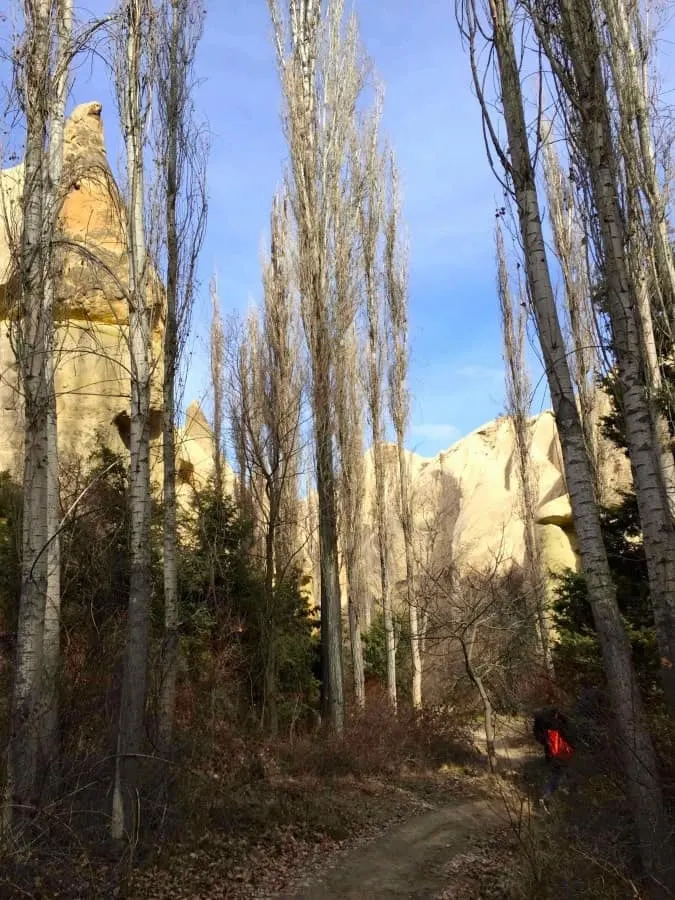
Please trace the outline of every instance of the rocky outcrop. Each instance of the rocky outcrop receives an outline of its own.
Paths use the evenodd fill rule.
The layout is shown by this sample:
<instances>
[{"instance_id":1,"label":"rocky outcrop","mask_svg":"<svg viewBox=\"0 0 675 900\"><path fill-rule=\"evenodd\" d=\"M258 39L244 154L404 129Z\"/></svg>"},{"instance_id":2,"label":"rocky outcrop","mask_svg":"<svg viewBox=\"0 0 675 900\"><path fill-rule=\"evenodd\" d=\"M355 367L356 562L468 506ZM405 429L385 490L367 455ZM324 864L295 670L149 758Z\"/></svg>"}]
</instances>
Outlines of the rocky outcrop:
<instances>
[{"instance_id":1,"label":"rocky outcrop","mask_svg":"<svg viewBox=\"0 0 675 900\"><path fill-rule=\"evenodd\" d=\"M100 103L86 103L74 109L65 130L64 193L59 225L56 297L57 389L59 441L62 458L88 456L99 441L121 452L128 442L129 421L128 276L123 200L113 179L106 155ZM500 418L477 429L431 460L409 452L418 558L433 571L451 564L474 569L523 565L525 546L513 429L508 418ZM19 473L22 455L21 399L10 331L16 288L12 255L21 226L22 165L0 173L0 462L0 469ZM545 412L530 421L530 449L537 508L537 528L546 567L553 571L578 565L571 510L564 480L560 448L552 413ZM206 485L213 474L213 436L199 404L191 404L178 437L178 496L187 507L194 491ZM161 434L161 363L164 302L159 281L152 277L152 346L155 365L152 386L151 437ZM366 548L371 595L379 596L379 566L372 512L374 479L371 454L366 458ZM624 455L606 448L604 473L609 495L631 480ZM405 577L402 531L394 502L388 504L395 576L401 583ZM384 449L391 488L395 488L398 466L395 447ZM162 476L159 442L155 440L153 478L158 485ZM307 503L307 532L316 526L311 499ZM304 541L309 549L317 543L306 532ZM232 470L226 469L226 485L233 486Z\"/></svg>"},{"instance_id":2,"label":"rocky outcrop","mask_svg":"<svg viewBox=\"0 0 675 900\"><path fill-rule=\"evenodd\" d=\"M431 460L409 453L409 461L412 478L417 557L430 572L438 572L451 564L466 571L505 571L525 563L525 534L513 428L509 418L503 416L477 429ZM570 502L565 482L561 451L553 414L547 411L529 420L529 432L532 475L536 504L536 531L547 573L556 573L568 568L578 570L579 558ZM603 474L606 496L611 497L630 484L629 464L624 454L605 445ZM367 461L366 507L370 537L368 547L371 596L379 596L379 566L372 512L375 479L370 455ZM395 573L401 589L405 578L403 539L400 522L395 512L390 512L389 524ZM390 447L387 454L391 488L395 488L397 468L395 448Z\"/></svg>"},{"instance_id":3,"label":"rocky outcrop","mask_svg":"<svg viewBox=\"0 0 675 900\"><path fill-rule=\"evenodd\" d=\"M56 382L59 446L63 460L71 456L87 457L99 442L121 452L128 442L129 400L128 304L128 270L123 200L113 178L105 150L101 103L91 102L76 107L65 126L63 194L59 220L55 312ZM20 232L23 165L0 173L0 390L0 469L19 474L22 456L22 400L16 369L11 330L16 290L12 252ZM151 320L154 373L151 385L151 438L161 435L161 381L163 318L163 298L160 283L153 273L150 279L153 308ZM153 479L158 483L162 474L157 440L153 450ZM194 408L187 424L199 417ZM191 437L185 446L194 445Z\"/></svg>"}]
</instances>

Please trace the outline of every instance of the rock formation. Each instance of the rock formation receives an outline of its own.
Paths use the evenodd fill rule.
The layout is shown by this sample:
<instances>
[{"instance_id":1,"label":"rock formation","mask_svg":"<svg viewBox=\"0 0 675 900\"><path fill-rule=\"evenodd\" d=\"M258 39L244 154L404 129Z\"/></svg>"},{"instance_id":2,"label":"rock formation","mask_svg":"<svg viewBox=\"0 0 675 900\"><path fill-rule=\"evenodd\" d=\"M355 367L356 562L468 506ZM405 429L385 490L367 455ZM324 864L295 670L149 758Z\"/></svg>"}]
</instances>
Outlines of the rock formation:
<instances>
[{"instance_id":1,"label":"rock formation","mask_svg":"<svg viewBox=\"0 0 675 900\"><path fill-rule=\"evenodd\" d=\"M58 236L55 318L56 380L59 450L63 460L75 456L88 458L100 443L120 453L128 443L129 420L128 273L123 200L113 178L106 154L100 102L78 105L66 123L64 146L64 185ZM0 428L0 469L19 476L22 457L22 404L11 335L16 282L13 253L21 227L21 197L24 170L22 165L0 173ZM197 404L188 409L186 426L179 435L179 493L187 499L190 487L209 477L208 426ZM153 300L152 333L151 437L153 441L153 481L161 483L159 445L162 399L161 381L163 318L162 290L154 274L150 281Z\"/></svg>"},{"instance_id":2,"label":"rock formation","mask_svg":"<svg viewBox=\"0 0 675 900\"><path fill-rule=\"evenodd\" d=\"M56 302L57 390L59 443L62 458L89 456L100 442L120 452L128 441L129 413L129 372L127 296L128 277L123 201L111 173L105 150L100 103L86 103L74 109L65 130L64 195L60 218ZM434 569L450 563L475 569L523 564L525 545L512 426L508 418L500 418L476 430L431 460L410 453L418 558ZM19 475L22 456L21 399L11 338L11 325L16 286L12 256L21 225L22 165L0 173L0 469ZM537 527L546 567L553 571L578 565L571 510L564 481L560 449L552 413L546 412L530 420L531 455L537 501ZM189 406L184 427L180 432L177 466L179 499L187 507L193 490L207 483L213 474L213 443L211 430L198 404ZM157 279L153 278L152 348L155 365L152 386L151 434L156 440L161 430L162 291ZM372 596L379 596L378 563L371 512L374 478L370 453L367 459L366 511L371 538L367 547ZM611 490L630 482L626 457L615 451L607 454L605 480ZM398 580L405 578L401 525L391 502L392 552ZM387 465L394 482L398 466L394 447L387 448ZM154 440L154 482L161 482L159 442ZM227 469L227 484L232 485L232 472Z\"/></svg>"},{"instance_id":3,"label":"rock formation","mask_svg":"<svg viewBox=\"0 0 675 900\"><path fill-rule=\"evenodd\" d=\"M513 428L509 417L501 417L480 427L431 459L410 453L417 558L429 571L436 572L452 564L462 571L506 570L525 564L525 535ZM533 484L536 502L536 530L545 569L549 574L578 568L579 558L570 502L565 483L561 449L552 412L546 411L530 420L529 429ZM610 501L630 485L630 468L626 456L606 442L602 475L606 499ZM372 538L368 549L371 596L379 596L377 547L371 510L374 487L372 460L369 454L367 462L366 506ZM392 511L389 524L396 577L402 587L405 571L402 529L396 513ZM397 465L394 446L387 455L391 486L395 488Z\"/></svg>"}]
</instances>

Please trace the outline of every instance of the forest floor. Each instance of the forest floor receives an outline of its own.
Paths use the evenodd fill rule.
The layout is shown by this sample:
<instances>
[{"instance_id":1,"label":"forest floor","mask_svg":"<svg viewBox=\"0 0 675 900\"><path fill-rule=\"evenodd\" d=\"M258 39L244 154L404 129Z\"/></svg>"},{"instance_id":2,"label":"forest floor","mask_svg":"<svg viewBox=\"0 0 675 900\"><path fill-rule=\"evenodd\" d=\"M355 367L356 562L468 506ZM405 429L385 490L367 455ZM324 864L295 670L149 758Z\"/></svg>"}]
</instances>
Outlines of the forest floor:
<instances>
[{"instance_id":1,"label":"forest floor","mask_svg":"<svg viewBox=\"0 0 675 900\"><path fill-rule=\"evenodd\" d=\"M370 774L342 772L293 772L273 767L227 783L220 777L184 785L185 801L191 810L201 810L200 815L169 826L164 839L140 849L133 869L91 845L59 854L53 846L32 845L19 864L0 868L0 898L29 897L38 900L164 900L260 900L264 898L421 898L487 900L514 896L508 883L518 851L518 829L530 813L517 786L524 767L537 755L520 723L503 729L498 745L501 778L488 775L486 757L479 752L485 736L475 733L476 752L469 761L450 762L433 770L404 770Z\"/></svg>"},{"instance_id":2,"label":"forest floor","mask_svg":"<svg viewBox=\"0 0 675 900\"><path fill-rule=\"evenodd\" d=\"M513 816L509 814L507 796L496 790L493 779L482 779L480 797L457 798L451 803L429 804L429 809L386 831L374 840L338 854L326 862L321 873L305 873L288 889L278 894L277 898L305 898L309 900L365 899L394 898L448 900L484 900L507 897L510 893L507 858L517 850ZM504 722L496 745L501 766L507 774L516 775L524 763L532 761L536 752L523 734L523 722ZM485 741L484 731L478 729L475 735L477 748L484 749Z\"/></svg>"},{"instance_id":3,"label":"forest floor","mask_svg":"<svg viewBox=\"0 0 675 900\"><path fill-rule=\"evenodd\" d=\"M185 855L172 851L170 859L135 873L122 896L140 900L162 897L221 898L303 898L321 900L344 898L421 898L481 900L509 897L508 873L513 868L509 863L517 848L516 829L502 790L486 772L487 758L478 756L473 766L446 766L434 773L400 775L389 778L336 778L321 782L297 781L294 786L313 799L309 822L313 822L314 834L304 834L289 822L272 845L267 837L255 848L248 848L239 866L232 867L232 856L216 836ZM503 775L517 777L522 764L537 754L521 731L522 722L503 727L498 749ZM276 785L282 794L292 787L285 778ZM480 751L484 738L478 730L475 743Z\"/></svg>"}]
</instances>

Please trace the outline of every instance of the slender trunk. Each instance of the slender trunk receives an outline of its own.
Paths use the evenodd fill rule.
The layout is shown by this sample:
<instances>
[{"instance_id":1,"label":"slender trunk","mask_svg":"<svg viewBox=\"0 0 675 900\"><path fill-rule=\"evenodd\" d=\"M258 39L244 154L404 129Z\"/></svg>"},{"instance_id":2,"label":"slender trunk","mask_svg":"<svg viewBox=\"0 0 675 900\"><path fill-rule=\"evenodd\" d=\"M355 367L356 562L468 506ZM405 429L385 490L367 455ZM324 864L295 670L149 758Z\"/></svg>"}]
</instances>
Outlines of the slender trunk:
<instances>
[{"instance_id":1,"label":"slender trunk","mask_svg":"<svg viewBox=\"0 0 675 900\"><path fill-rule=\"evenodd\" d=\"M362 460L353 460L354 452L361 450L361 440L355 441L353 435L344 435L344 424L340 423L339 431L342 459L341 497L342 501L342 541L347 582L348 614L354 695L357 708L361 709L365 708L365 676L362 639L360 609L365 586L362 545L362 518L363 512L360 494L363 485L357 482L362 478L362 472L357 467ZM353 447L344 446L350 439L355 442Z\"/></svg>"},{"instance_id":2,"label":"slender trunk","mask_svg":"<svg viewBox=\"0 0 675 900\"><path fill-rule=\"evenodd\" d=\"M374 507L377 533L383 618L385 637L387 691L392 708L397 709L396 647L390 572L390 552L387 519L387 487L383 445L384 438L383 407L383 350L381 345L384 338L380 294L378 288L377 254L378 238L382 224L381 185L382 168L378 156L378 120L375 116L368 139L359 207L359 220L361 236L368 336L368 407L370 415L375 486Z\"/></svg>"},{"instance_id":3,"label":"slender trunk","mask_svg":"<svg viewBox=\"0 0 675 900\"><path fill-rule=\"evenodd\" d=\"M350 635L350 641L352 652L352 659L354 694L357 708L361 709L365 708L365 678L361 630L358 597L350 584L348 598L348 611Z\"/></svg>"},{"instance_id":4,"label":"slender trunk","mask_svg":"<svg viewBox=\"0 0 675 900\"><path fill-rule=\"evenodd\" d=\"M375 476L375 516L377 531L383 618L385 638L386 670L387 692L392 707L396 710L397 702L396 656L396 647L392 597L389 573L390 556L389 549L389 534L387 524L387 505L386 474L384 465L382 440L375 439L376 428L373 424L373 453Z\"/></svg>"},{"instance_id":5,"label":"slender trunk","mask_svg":"<svg viewBox=\"0 0 675 900\"><path fill-rule=\"evenodd\" d=\"M111 832L113 839L122 839L125 834L134 841L140 823L137 807L140 784L140 755L143 751L145 731L144 722L146 696L151 582L150 561L150 469L149 459L150 341L150 320L144 206L144 139L141 104L141 67L144 15L143 0L128 0L126 79L122 107L124 120L129 190L127 225L129 264L129 343L131 376L130 385L131 406L129 490L130 568L130 586L116 757Z\"/></svg>"},{"instance_id":6,"label":"slender trunk","mask_svg":"<svg viewBox=\"0 0 675 900\"><path fill-rule=\"evenodd\" d=\"M264 670L264 684L265 705L269 733L275 738L278 734L278 726L276 640L276 618L274 606L275 600L275 574L276 570L275 555L276 534L278 521L278 505L273 486L270 492L269 510L265 536L265 579L266 601L264 632L265 637L264 642L265 665Z\"/></svg>"},{"instance_id":7,"label":"slender trunk","mask_svg":"<svg viewBox=\"0 0 675 900\"><path fill-rule=\"evenodd\" d=\"M413 708L420 709L422 705L422 663L416 590L416 574L413 544L412 490L409 466L405 451L405 436L409 421L409 397L407 381L409 359L407 306L408 296L408 271L406 254L400 240L400 202L398 173L392 153L388 172L391 184L391 197L385 223L384 260L384 278L388 315L387 319L389 358L388 372L390 413L396 436L401 524L403 533L406 569L406 596L409 618L411 649L411 693Z\"/></svg>"},{"instance_id":8,"label":"slender trunk","mask_svg":"<svg viewBox=\"0 0 675 900\"><path fill-rule=\"evenodd\" d=\"M331 390L328 370L315 366L313 371L314 391L314 408L316 452L321 590L322 681L324 696L324 715L329 722L332 730L339 734L344 730L344 683L342 653L341 599L337 542L337 522L334 460L332 440L333 436L330 417L331 411L328 401ZM317 359L327 358L321 348L317 348Z\"/></svg>"},{"instance_id":9,"label":"slender trunk","mask_svg":"<svg viewBox=\"0 0 675 900\"><path fill-rule=\"evenodd\" d=\"M176 697L176 688L180 649L179 638L178 551L176 483L175 408L175 388L178 358L178 325L177 321L179 262L179 239L177 222L178 176L179 83L180 75L178 54L183 5L175 0L172 4L166 120L166 232L167 248L166 317L164 337L163 408L162 453L163 457L163 555L164 631L161 664L158 719L158 738L160 750L166 755L170 752Z\"/></svg>"},{"instance_id":10,"label":"slender trunk","mask_svg":"<svg viewBox=\"0 0 675 900\"><path fill-rule=\"evenodd\" d=\"M494 710L488 693L483 680L473 663L473 652L477 627L473 626L467 643L466 635L461 636L460 643L464 659L466 673L478 692L481 700L486 738L486 747L489 767L492 774L496 771L498 762L496 751L494 719Z\"/></svg>"},{"instance_id":11,"label":"slender trunk","mask_svg":"<svg viewBox=\"0 0 675 900\"><path fill-rule=\"evenodd\" d=\"M170 246L168 253L167 308L164 341L163 422L162 446L163 452L163 578L164 600L164 633L162 651L159 702L158 742L162 753L166 755L170 752L175 707L177 675L180 649L179 638L178 553L176 482L175 412L175 385L177 350L176 317L176 272L175 259ZM168 216L175 224L175 192L172 205L170 193L167 206ZM175 229L169 227L169 245L175 240Z\"/></svg>"},{"instance_id":12,"label":"slender trunk","mask_svg":"<svg viewBox=\"0 0 675 900\"><path fill-rule=\"evenodd\" d=\"M17 624L17 637L8 752L5 815L6 825L11 823L13 806L28 808L37 800L38 734L42 704L43 641L47 586L48 535L47 508L49 460L49 398L47 361L50 329L44 297L47 253L43 234L46 166L45 150L49 113L49 3L45 0L26 3L26 28L29 34L25 62L26 149L24 166L23 227L19 252L20 300L18 331L18 346L21 382L24 398L24 429L23 518L21 587Z\"/></svg>"},{"instance_id":13,"label":"slender trunk","mask_svg":"<svg viewBox=\"0 0 675 900\"><path fill-rule=\"evenodd\" d=\"M411 650L412 685L412 702L415 709L422 708L422 660L419 629L413 544L410 473L405 453L403 433L397 428L397 443L401 504L401 518L404 541L406 572L406 591L409 619Z\"/></svg>"},{"instance_id":14,"label":"slender trunk","mask_svg":"<svg viewBox=\"0 0 675 900\"><path fill-rule=\"evenodd\" d=\"M568 488L591 605L606 672L610 698L616 721L618 743L621 748L631 807L638 833L642 859L647 872L654 873L657 861L655 842L664 832L665 823L663 801L655 756L640 695L632 666L630 646L616 602L616 591L611 577L593 490L593 479L563 341L547 259L533 167L531 160L510 14L505 0L491 0L492 21L510 155L510 169L516 200L528 282L562 449Z\"/></svg>"},{"instance_id":15,"label":"slender trunk","mask_svg":"<svg viewBox=\"0 0 675 900\"><path fill-rule=\"evenodd\" d=\"M648 303L648 298L639 299L625 254L627 241L617 190L617 169L604 81L600 67L601 55L591 8L585 0L572 6L568 0L561 0L566 42L575 77L580 133L593 196L598 215L609 311L617 360L627 442L642 527L659 652L662 660L661 673L667 702L671 712L675 712L675 529L668 500L667 481L672 468L672 455L664 464L664 450L657 438L666 426L655 421L649 402L645 376L640 328L640 304ZM647 309L647 322L652 319Z\"/></svg>"},{"instance_id":16,"label":"slender trunk","mask_svg":"<svg viewBox=\"0 0 675 900\"><path fill-rule=\"evenodd\" d=\"M387 692L391 705L395 709L397 705L396 655L392 599L389 572L389 537L387 525L386 475L383 456L383 443L380 348L378 344L380 328L378 311L376 307L377 299L374 295L373 279L372 275L366 278L370 286L367 290L369 347L369 407L373 445L372 449L375 487L374 506L377 535L383 618L385 637Z\"/></svg>"},{"instance_id":17,"label":"slender trunk","mask_svg":"<svg viewBox=\"0 0 675 900\"><path fill-rule=\"evenodd\" d=\"M47 351L45 362L49 404L47 430L48 464L47 483L47 585L43 645L43 708L40 725L40 750L43 763L48 770L58 757L58 746L61 582L59 465L55 376L56 364L54 341L54 298L53 251L51 244L56 228L62 197L62 181L65 110L68 89L73 9L71 0L61 0L58 10L57 29L57 51L55 64L54 95L50 111L50 126L45 218L46 222L45 251L48 256L45 272L44 294L46 326L48 330Z\"/></svg>"},{"instance_id":18,"label":"slender trunk","mask_svg":"<svg viewBox=\"0 0 675 900\"><path fill-rule=\"evenodd\" d=\"M535 492L529 448L528 419L530 404L530 388L524 356L525 326L525 316L520 305L516 308L518 312L516 322L502 231L499 224L496 229L497 266L498 272L497 284L501 310L506 368L505 376L508 411L514 434L514 451L516 456L526 555L525 563L528 569L528 580L532 595L530 612L540 658L548 671L552 668L549 640L550 628L541 557L535 530ZM520 303L526 302L521 298Z\"/></svg>"},{"instance_id":19,"label":"slender trunk","mask_svg":"<svg viewBox=\"0 0 675 900\"><path fill-rule=\"evenodd\" d=\"M357 709L365 708L365 677L361 628L361 611L363 607L366 582L364 569L363 538L364 463L363 454L362 399L357 374L360 364L359 343L354 322L358 299L354 290L354 274L352 270L354 236L351 219L336 218L337 229L334 238L338 260L336 268L337 320L336 339L342 349L336 360L335 410L340 464L339 499L340 503L340 536L347 584L348 614L354 695Z\"/></svg>"}]
</instances>

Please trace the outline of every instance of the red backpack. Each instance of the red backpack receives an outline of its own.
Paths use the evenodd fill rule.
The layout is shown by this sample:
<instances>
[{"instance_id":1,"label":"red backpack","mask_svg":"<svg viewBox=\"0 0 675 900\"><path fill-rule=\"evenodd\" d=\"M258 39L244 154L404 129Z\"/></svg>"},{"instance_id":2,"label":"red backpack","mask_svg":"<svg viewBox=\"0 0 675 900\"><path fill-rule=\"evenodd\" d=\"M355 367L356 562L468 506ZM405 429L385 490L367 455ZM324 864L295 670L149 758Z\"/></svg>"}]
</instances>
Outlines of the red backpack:
<instances>
[{"instance_id":1,"label":"red backpack","mask_svg":"<svg viewBox=\"0 0 675 900\"><path fill-rule=\"evenodd\" d=\"M555 759L568 760L574 755L574 748L566 741L558 730L551 729L546 732L550 755Z\"/></svg>"}]
</instances>

